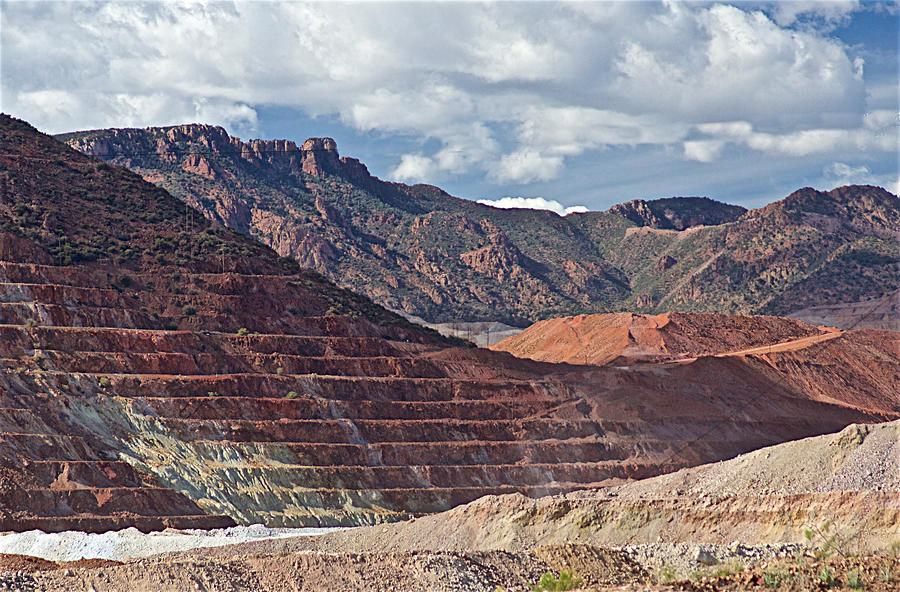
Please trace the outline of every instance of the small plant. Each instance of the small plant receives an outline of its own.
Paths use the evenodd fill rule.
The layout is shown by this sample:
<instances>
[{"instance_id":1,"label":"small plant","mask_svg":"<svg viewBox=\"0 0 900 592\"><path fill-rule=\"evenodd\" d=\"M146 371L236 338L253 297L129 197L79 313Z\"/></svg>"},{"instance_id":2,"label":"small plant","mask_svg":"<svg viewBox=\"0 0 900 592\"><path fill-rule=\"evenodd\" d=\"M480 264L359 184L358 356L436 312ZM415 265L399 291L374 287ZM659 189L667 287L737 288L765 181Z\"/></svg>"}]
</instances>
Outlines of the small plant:
<instances>
[{"instance_id":1,"label":"small plant","mask_svg":"<svg viewBox=\"0 0 900 592\"><path fill-rule=\"evenodd\" d=\"M672 582L677 579L677 573L673 567L665 565L660 568L657 579L659 583L663 584L667 584Z\"/></svg>"},{"instance_id":2,"label":"small plant","mask_svg":"<svg viewBox=\"0 0 900 592\"><path fill-rule=\"evenodd\" d=\"M276 374L280 376L284 374L284 370L282 367L278 367L277 369L276 367Z\"/></svg>"},{"instance_id":3,"label":"small plant","mask_svg":"<svg viewBox=\"0 0 900 592\"><path fill-rule=\"evenodd\" d=\"M127 287L131 286L132 282L133 282L132 278L128 275L122 272L117 278L117 283L119 286L127 288Z\"/></svg>"},{"instance_id":4,"label":"small plant","mask_svg":"<svg viewBox=\"0 0 900 592\"><path fill-rule=\"evenodd\" d=\"M847 585L852 589L862 589L862 583L860 574L857 569L852 569L847 572Z\"/></svg>"},{"instance_id":5,"label":"small plant","mask_svg":"<svg viewBox=\"0 0 900 592\"><path fill-rule=\"evenodd\" d=\"M775 590L780 586L781 580L781 574L778 572L767 572L763 574L763 584L768 588Z\"/></svg>"},{"instance_id":6,"label":"small plant","mask_svg":"<svg viewBox=\"0 0 900 592\"><path fill-rule=\"evenodd\" d=\"M823 566L819 574L819 579L822 584L826 587L833 587L836 582L831 569L826 566Z\"/></svg>"},{"instance_id":7,"label":"small plant","mask_svg":"<svg viewBox=\"0 0 900 592\"><path fill-rule=\"evenodd\" d=\"M295 391L289 391L285 396L286 399L291 400L297 399L299 396L297 392Z\"/></svg>"},{"instance_id":8,"label":"small plant","mask_svg":"<svg viewBox=\"0 0 900 592\"><path fill-rule=\"evenodd\" d=\"M39 352L35 352L32 357L33 361L38 367L42 369L44 368L44 364L46 360L45 356Z\"/></svg>"},{"instance_id":9,"label":"small plant","mask_svg":"<svg viewBox=\"0 0 900 592\"><path fill-rule=\"evenodd\" d=\"M217 392L213 391L208 391L207 394L208 397L216 397L220 395Z\"/></svg>"},{"instance_id":10,"label":"small plant","mask_svg":"<svg viewBox=\"0 0 900 592\"><path fill-rule=\"evenodd\" d=\"M740 563L732 563L734 564L722 565L717 567L711 574L712 577L717 578L722 578L744 572L744 565Z\"/></svg>"},{"instance_id":11,"label":"small plant","mask_svg":"<svg viewBox=\"0 0 900 592\"><path fill-rule=\"evenodd\" d=\"M197 310L194 306L190 305L185 305L182 309L182 315L185 316L192 316L196 314Z\"/></svg>"},{"instance_id":12,"label":"small plant","mask_svg":"<svg viewBox=\"0 0 900 592\"><path fill-rule=\"evenodd\" d=\"M110 388L111 384L110 378L106 377L101 377L98 382L99 386L102 388L107 389L105 388Z\"/></svg>"},{"instance_id":13,"label":"small plant","mask_svg":"<svg viewBox=\"0 0 900 592\"><path fill-rule=\"evenodd\" d=\"M557 578L550 571L542 575L538 583L531 585L532 592L547 592L568 591L580 587L582 581L581 578L575 578L572 571L568 571L562 570Z\"/></svg>"},{"instance_id":14,"label":"small plant","mask_svg":"<svg viewBox=\"0 0 900 592\"><path fill-rule=\"evenodd\" d=\"M27 328L34 328L37 326L37 322L33 319L27 319L23 325Z\"/></svg>"},{"instance_id":15,"label":"small plant","mask_svg":"<svg viewBox=\"0 0 900 592\"><path fill-rule=\"evenodd\" d=\"M249 335L249 331L246 327L242 327L238 329L237 334L239 336L245 336Z\"/></svg>"},{"instance_id":16,"label":"small plant","mask_svg":"<svg viewBox=\"0 0 900 592\"><path fill-rule=\"evenodd\" d=\"M823 561L836 552L842 559L846 560L859 555L862 548L862 539L864 535L863 530L843 531L834 527L834 523L828 520L819 528L814 527L805 531L805 535L810 542L818 541L819 545L815 552L816 560ZM900 555L900 541L896 541L896 546L895 557ZM853 551L854 545L857 550Z\"/></svg>"}]
</instances>

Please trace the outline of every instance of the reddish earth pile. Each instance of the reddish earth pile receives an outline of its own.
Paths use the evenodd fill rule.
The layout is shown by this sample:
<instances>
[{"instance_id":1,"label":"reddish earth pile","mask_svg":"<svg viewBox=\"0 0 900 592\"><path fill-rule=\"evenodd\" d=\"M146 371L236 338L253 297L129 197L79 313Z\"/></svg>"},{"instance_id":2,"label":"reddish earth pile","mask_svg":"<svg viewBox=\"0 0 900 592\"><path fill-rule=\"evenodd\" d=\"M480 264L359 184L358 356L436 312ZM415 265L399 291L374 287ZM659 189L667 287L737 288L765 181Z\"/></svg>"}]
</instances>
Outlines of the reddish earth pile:
<instances>
[{"instance_id":1,"label":"reddish earth pile","mask_svg":"<svg viewBox=\"0 0 900 592\"><path fill-rule=\"evenodd\" d=\"M800 351L722 358L708 357L641 370L552 366L484 350L456 347L284 260L257 243L201 219L169 195L130 174L78 154L18 121L0 119L0 335L0 507L3 529L92 530L226 525L233 521L288 525L373 523L442 510L489 493L521 492L533 496L644 477L727 457L768 444L897 416L898 355L875 334L868 343L840 334L853 347L816 358ZM884 372L879 382L863 371L842 382L833 380L835 354L865 364L877 353Z\"/></svg>"},{"instance_id":2,"label":"reddish earth pile","mask_svg":"<svg viewBox=\"0 0 900 592\"><path fill-rule=\"evenodd\" d=\"M508 338L492 346L494 351L505 351L519 357L549 362L600 365L612 362L661 361L690 356L728 353L755 347L766 346L829 333L830 330L811 326L800 321L776 317L764 317L695 313L666 313L654 316L629 313L613 313L557 318L538 322L519 334Z\"/></svg>"}]
</instances>

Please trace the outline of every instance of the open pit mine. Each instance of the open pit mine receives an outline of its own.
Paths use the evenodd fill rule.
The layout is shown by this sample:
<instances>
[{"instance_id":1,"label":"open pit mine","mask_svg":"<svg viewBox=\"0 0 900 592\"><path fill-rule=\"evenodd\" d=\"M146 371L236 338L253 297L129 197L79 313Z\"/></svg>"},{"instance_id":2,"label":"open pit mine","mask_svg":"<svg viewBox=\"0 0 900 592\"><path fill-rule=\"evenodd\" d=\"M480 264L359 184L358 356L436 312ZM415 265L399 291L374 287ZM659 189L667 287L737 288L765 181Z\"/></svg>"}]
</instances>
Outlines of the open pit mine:
<instances>
[{"instance_id":1,"label":"open pit mine","mask_svg":"<svg viewBox=\"0 0 900 592\"><path fill-rule=\"evenodd\" d=\"M729 458L770 445L900 418L900 358L896 332L831 330L781 318L714 315L617 316L549 321L486 350L421 328L279 255L268 247L210 220L135 174L79 153L23 122L2 115L0 131L0 531L99 532L134 527L144 531L258 524L274 527L373 525L441 512L492 494L519 494L529 498L613 486ZM110 590L113 584L87 578L84 585Z\"/></svg>"}]
</instances>

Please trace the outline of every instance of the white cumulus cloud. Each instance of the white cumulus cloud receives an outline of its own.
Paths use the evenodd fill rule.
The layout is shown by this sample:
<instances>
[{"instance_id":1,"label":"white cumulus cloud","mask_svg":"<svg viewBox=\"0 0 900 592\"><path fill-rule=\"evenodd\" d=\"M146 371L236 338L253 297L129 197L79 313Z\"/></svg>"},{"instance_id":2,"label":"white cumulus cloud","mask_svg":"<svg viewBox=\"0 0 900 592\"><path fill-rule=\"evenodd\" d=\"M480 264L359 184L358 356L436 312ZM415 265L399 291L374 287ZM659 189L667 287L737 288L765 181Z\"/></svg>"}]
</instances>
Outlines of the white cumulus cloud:
<instances>
[{"instance_id":1,"label":"white cumulus cloud","mask_svg":"<svg viewBox=\"0 0 900 592\"><path fill-rule=\"evenodd\" d=\"M266 109L281 107L332 118L357 131L404 138L418 145L394 157L393 174L401 180L435 181L457 176L478 176L493 183L522 184L558 179L569 163L591 151L653 147L689 161L711 162L747 151L796 156L819 154L832 161L849 149L881 154L897 152L895 111L896 83L867 88L862 53L831 35L829 28L862 7L855 2L736 3L628 2L566 3L482 3L118 2L16 2L0 3L3 35L2 109L51 132L103 127L162 125L195 121L220 124L239 134L254 131Z\"/></svg>"},{"instance_id":2,"label":"white cumulus cloud","mask_svg":"<svg viewBox=\"0 0 900 592\"><path fill-rule=\"evenodd\" d=\"M392 176L400 181L417 182L423 182L434 178L439 174L439 170L434 160L421 154L403 154L399 165L391 171Z\"/></svg>"},{"instance_id":3,"label":"white cumulus cloud","mask_svg":"<svg viewBox=\"0 0 900 592\"><path fill-rule=\"evenodd\" d=\"M869 167L865 165L853 165L842 162L834 162L824 168L821 185L826 188L855 184L866 184L880 186L895 194L900 194L900 174L895 173L882 175L872 173Z\"/></svg>"},{"instance_id":4,"label":"white cumulus cloud","mask_svg":"<svg viewBox=\"0 0 900 592\"><path fill-rule=\"evenodd\" d=\"M588 211L588 208L584 206L571 206L567 207L555 200L550 200L540 197L527 198L525 197L503 197L496 200L478 200L477 203L501 209L530 209L545 210L553 212L560 216L565 216L572 213L580 213Z\"/></svg>"}]
</instances>

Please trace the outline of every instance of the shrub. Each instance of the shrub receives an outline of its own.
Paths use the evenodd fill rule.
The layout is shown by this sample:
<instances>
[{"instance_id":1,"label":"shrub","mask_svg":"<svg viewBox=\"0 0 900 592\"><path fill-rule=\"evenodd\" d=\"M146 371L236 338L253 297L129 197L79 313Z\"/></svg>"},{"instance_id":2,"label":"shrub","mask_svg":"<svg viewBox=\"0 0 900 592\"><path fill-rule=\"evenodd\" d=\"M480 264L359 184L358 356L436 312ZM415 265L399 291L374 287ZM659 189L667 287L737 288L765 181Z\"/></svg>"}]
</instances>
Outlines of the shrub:
<instances>
[{"instance_id":1,"label":"shrub","mask_svg":"<svg viewBox=\"0 0 900 592\"><path fill-rule=\"evenodd\" d=\"M299 395L296 391L289 391L285 396L286 399L292 400L297 399Z\"/></svg>"},{"instance_id":2,"label":"shrub","mask_svg":"<svg viewBox=\"0 0 900 592\"><path fill-rule=\"evenodd\" d=\"M35 320L31 319L27 319L25 322L24 326L27 328L34 328L37 326L37 322Z\"/></svg>"},{"instance_id":3,"label":"shrub","mask_svg":"<svg viewBox=\"0 0 900 592\"><path fill-rule=\"evenodd\" d=\"M208 397L217 397L218 395L218 393L214 391L210 391L206 393Z\"/></svg>"},{"instance_id":4,"label":"shrub","mask_svg":"<svg viewBox=\"0 0 900 592\"><path fill-rule=\"evenodd\" d=\"M185 316L191 316L196 315L197 311L195 307L191 305L185 305L182 309L182 315Z\"/></svg>"},{"instance_id":5,"label":"shrub","mask_svg":"<svg viewBox=\"0 0 900 592\"><path fill-rule=\"evenodd\" d=\"M123 273L118 276L117 281L118 285L128 288L127 287L131 286L133 279L128 275Z\"/></svg>"},{"instance_id":6,"label":"shrub","mask_svg":"<svg viewBox=\"0 0 900 592\"><path fill-rule=\"evenodd\" d=\"M734 574L741 573L744 571L744 566L739 563L734 563L736 564L722 565L717 567L712 573L712 577L717 578L727 577Z\"/></svg>"},{"instance_id":7,"label":"shrub","mask_svg":"<svg viewBox=\"0 0 900 592\"><path fill-rule=\"evenodd\" d=\"M561 571L559 576L555 577L550 571L542 575L538 583L531 586L532 592L549 592L568 591L580 587L582 581L581 578L575 578L572 571Z\"/></svg>"},{"instance_id":8,"label":"shrub","mask_svg":"<svg viewBox=\"0 0 900 592\"><path fill-rule=\"evenodd\" d=\"M277 367L279 368L276 368L276 374L280 376L283 375L284 371L285 370L281 367Z\"/></svg>"},{"instance_id":9,"label":"shrub","mask_svg":"<svg viewBox=\"0 0 900 592\"><path fill-rule=\"evenodd\" d=\"M98 383L100 387L105 389L110 387L111 386L111 382L109 378L107 377L101 377L98 382Z\"/></svg>"},{"instance_id":10,"label":"shrub","mask_svg":"<svg viewBox=\"0 0 900 592\"><path fill-rule=\"evenodd\" d=\"M238 329L237 334L237 335L241 336L245 336L249 335L249 332L247 328L243 327L242 327Z\"/></svg>"},{"instance_id":11,"label":"shrub","mask_svg":"<svg viewBox=\"0 0 900 592\"><path fill-rule=\"evenodd\" d=\"M855 569L852 569L847 572L847 585L852 589L862 589L863 585L862 584L861 577L859 571Z\"/></svg>"}]
</instances>

